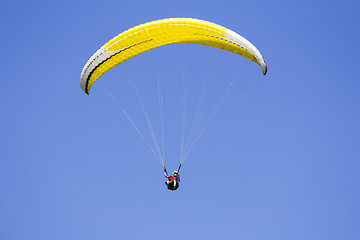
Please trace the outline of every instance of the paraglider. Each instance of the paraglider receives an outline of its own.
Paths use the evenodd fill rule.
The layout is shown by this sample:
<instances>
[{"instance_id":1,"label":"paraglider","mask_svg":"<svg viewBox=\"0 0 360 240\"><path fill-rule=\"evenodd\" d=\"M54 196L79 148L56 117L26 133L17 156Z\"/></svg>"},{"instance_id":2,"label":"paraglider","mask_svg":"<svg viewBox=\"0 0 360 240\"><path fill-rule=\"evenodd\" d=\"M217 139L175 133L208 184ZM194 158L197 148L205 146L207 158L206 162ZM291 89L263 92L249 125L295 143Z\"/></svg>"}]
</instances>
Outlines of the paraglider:
<instances>
[{"instance_id":1,"label":"paraglider","mask_svg":"<svg viewBox=\"0 0 360 240\"><path fill-rule=\"evenodd\" d=\"M121 33L106 43L97 51L92 55L83 68L80 77L80 84L83 91L88 94L95 81L101 76L111 69L124 62L138 55L155 48L165 45L175 43L184 43L205 45L226 50L243 56L260 65L263 75L267 74L267 64L257 48L246 39L235 32L217 24L202 20L190 18L170 18L150 22L136 26ZM168 180L165 182L168 189L173 191L179 188L180 176L179 172L183 158L181 159L180 166L178 171L174 171L172 176L168 176L164 162L162 161L164 168L164 175Z\"/></svg>"},{"instance_id":2,"label":"paraglider","mask_svg":"<svg viewBox=\"0 0 360 240\"><path fill-rule=\"evenodd\" d=\"M180 175L178 171L174 171L172 176L169 176L165 167L164 168L164 174L167 179L168 179L165 183L168 189L173 191L179 189Z\"/></svg>"}]
</instances>

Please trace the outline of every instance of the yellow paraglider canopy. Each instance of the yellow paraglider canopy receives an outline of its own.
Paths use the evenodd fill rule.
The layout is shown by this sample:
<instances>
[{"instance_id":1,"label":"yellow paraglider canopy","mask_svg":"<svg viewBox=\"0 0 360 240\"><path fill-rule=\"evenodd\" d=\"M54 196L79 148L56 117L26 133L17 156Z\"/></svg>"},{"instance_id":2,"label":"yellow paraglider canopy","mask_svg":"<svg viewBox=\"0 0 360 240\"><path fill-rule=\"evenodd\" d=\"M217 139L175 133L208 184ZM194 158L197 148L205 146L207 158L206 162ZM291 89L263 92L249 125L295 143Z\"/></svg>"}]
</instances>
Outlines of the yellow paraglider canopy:
<instances>
[{"instance_id":1,"label":"yellow paraglider canopy","mask_svg":"<svg viewBox=\"0 0 360 240\"><path fill-rule=\"evenodd\" d=\"M169 18L150 22L134 27L118 35L101 47L88 61L82 70L80 84L82 89L88 94L94 82L102 75L111 69L135 56L157 47L173 43L185 43L206 45L227 50L243 56L255 62L261 66L264 76L267 71L267 66L260 52L247 40L238 34L226 28L211 22L189 18Z\"/></svg>"}]
</instances>

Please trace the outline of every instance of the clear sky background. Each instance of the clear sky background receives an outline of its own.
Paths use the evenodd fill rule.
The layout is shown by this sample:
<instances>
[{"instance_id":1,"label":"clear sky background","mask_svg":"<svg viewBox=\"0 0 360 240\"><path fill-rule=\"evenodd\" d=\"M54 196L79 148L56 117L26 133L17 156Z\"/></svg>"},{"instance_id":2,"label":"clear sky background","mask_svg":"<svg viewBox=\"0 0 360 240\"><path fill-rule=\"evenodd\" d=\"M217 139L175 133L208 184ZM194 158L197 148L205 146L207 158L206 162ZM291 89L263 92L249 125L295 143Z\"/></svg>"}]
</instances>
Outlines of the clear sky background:
<instances>
[{"instance_id":1,"label":"clear sky background","mask_svg":"<svg viewBox=\"0 0 360 240\"><path fill-rule=\"evenodd\" d=\"M186 1L1 1L0 6L1 51L0 138L0 240L150 239L288 239L310 240L360 239L359 177L360 165L360 97L359 68L360 62L359 1ZM101 46L122 31L142 23L169 17L192 17L214 22L234 30L252 42L261 52L268 64L268 75L262 76L260 66L238 55L210 47L180 44L162 47L134 58L101 77L88 96L79 87L80 73L88 58ZM217 96L234 77L239 76L238 83L246 83L246 87L235 89L190 153L181 170L182 180L179 190L172 192L166 189L161 165L143 145L133 129L111 101L102 101L101 93L109 89L133 114L140 127L146 122L136 99L130 96L131 90L127 84L126 76L136 82L158 133L159 122L156 118L156 104L150 104L156 94L155 77L159 76L166 93L166 161L169 172L178 167L179 116L169 110L178 108L179 80L182 74L185 80L194 84L192 96L189 92L189 107L197 101L195 91L210 71L207 96ZM206 103L203 112L211 111L213 105Z\"/></svg>"}]
</instances>

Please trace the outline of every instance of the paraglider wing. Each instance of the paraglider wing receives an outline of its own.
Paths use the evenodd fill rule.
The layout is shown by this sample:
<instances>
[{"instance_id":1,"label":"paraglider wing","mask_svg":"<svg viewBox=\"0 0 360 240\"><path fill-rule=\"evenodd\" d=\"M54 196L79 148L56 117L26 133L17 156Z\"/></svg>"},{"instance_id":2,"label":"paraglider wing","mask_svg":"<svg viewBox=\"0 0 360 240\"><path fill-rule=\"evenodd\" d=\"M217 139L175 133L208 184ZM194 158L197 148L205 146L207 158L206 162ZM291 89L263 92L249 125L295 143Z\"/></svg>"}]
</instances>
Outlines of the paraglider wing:
<instances>
[{"instance_id":1,"label":"paraglider wing","mask_svg":"<svg viewBox=\"0 0 360 240\"><path fill-rule=\"evenodd\" d=\"M206 45L227 50L243 56L255 62L261 66L262 72L265 75L267 71L267 66L262 56L253 44L238 34L226 28L211 22L189 18L170 18L146 23L130 29L120 34L108 42L97 51L88 61L82 70L80 84L82 89L88 94L94 82L102 75L116 66L140 54L157 47L173 43L185 43Z\"/></svg>"}]
</instances>

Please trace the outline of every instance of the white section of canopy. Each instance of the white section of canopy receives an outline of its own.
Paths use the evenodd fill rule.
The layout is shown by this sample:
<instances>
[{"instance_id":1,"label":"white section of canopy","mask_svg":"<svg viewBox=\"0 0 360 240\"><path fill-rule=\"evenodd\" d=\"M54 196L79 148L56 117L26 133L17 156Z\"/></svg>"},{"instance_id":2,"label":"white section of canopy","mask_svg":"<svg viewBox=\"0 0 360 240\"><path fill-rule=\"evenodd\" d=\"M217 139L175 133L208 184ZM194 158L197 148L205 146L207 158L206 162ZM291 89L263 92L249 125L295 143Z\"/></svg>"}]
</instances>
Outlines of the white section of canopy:
<instances>
[{"instance_id":1,"label":"white section of canopy","mask_svg":"<svg viewBox=\"0 0 360 240\"><path fill-rule=\"evenodd\" d=\"M106 51L106 49L102 46L98 51L94 53L92 57L88 60L83 69L81 73L80 85L82 89L86 92L86 82L89 75L94 69L97 66L102 62L112 56L112 52Z\"/></svg>"},{"instance_id":2,"label":"white section of canopy","mask_svg":"<svg viewBox=\"0 0 360 240\"><path fill-rule=\"evenodd\" d=\"M257 48L251 43L246 39L235 32L230 30L225 38L225 39L238 45L244 48L250 52L252 54L253 54L259 63L261 67L262 71L263 74L265 75L267 71L267 67L266 63L264 59Z\"/></svg>"}]
</instances>

